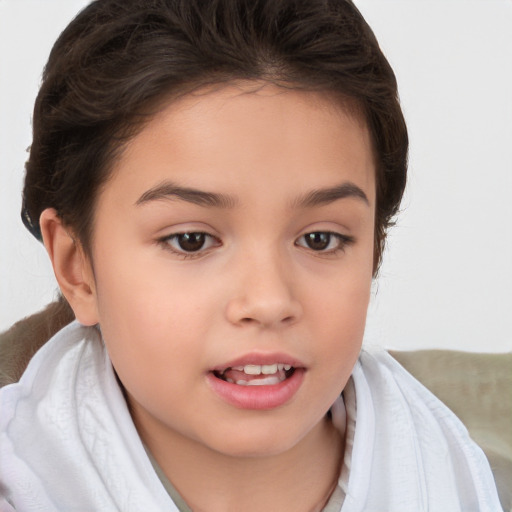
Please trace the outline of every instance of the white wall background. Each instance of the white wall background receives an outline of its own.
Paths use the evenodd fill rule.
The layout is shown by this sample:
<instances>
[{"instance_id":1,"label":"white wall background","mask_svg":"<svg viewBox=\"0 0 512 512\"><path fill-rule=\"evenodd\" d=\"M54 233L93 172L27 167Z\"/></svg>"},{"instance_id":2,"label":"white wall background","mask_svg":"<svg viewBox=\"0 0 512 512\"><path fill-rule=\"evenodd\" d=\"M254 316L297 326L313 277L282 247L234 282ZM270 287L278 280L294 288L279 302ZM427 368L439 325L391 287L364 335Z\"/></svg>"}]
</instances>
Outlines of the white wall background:
<instances>
[{"instance_id":1,"label":"white wall background","mask_svg":"<svg viewBox=\"0 0 512 512\"><path fill-rule=\"evenodd\" d=\"M391 235L369 314L367 341L398 349L447 348L474 351L511 351L512 347L512 6L511 0L355 0L372 27L397 74L411 141L409 184L401 216ZM41 308L55 296L56 285L44 250L24 229L19 218L24 161L31 138L30 125L31 111L43 66L55 38L86 0L0 0L0 330L6 329L14 321Z\"/></svg>"}]
</instances>

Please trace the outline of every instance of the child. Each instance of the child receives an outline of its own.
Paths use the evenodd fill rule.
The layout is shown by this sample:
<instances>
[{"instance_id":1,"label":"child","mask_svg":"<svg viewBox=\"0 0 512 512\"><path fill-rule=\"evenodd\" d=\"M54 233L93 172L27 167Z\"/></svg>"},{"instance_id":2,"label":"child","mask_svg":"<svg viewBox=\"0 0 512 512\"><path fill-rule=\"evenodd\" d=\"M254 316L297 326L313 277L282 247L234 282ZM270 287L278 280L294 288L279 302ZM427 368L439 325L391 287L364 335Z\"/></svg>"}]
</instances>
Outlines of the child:
<instances>
[{"instance_id":1,"label":"child","mask_svg":"<svg viewBox=\"0 0 512 512\"><path fill-rule=\"evenodd\" d=\"M378 269L387 228L397 211L405 184L407 133L397 98L395 78L372 33L354 6L346 0L97 0L80 13L59 38L49 58L34 113L34 136L25 180L23 218L30 231L46 245L61 290L77 317L36 354L19 382L1 389L0 510L91 511L189 510L202 511L500 511L489 465L458 420L385 353L360 352L371 283Z\"/></svg>"}]
</instances>

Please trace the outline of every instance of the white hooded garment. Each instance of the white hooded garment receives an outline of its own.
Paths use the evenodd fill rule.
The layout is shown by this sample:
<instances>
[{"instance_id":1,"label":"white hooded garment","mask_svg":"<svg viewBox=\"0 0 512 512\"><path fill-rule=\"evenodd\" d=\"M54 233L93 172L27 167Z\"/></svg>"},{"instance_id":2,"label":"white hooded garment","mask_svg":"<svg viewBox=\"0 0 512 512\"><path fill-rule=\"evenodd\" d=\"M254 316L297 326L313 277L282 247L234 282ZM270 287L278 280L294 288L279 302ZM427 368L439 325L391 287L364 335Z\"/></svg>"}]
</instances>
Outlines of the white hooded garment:
<instances>
[{"instance_id":1,"label":"white hooded garment","mask_svg":"<svg viewBox=\"0 0 512 512\"><path fill-rule=\"evenodd\" d=\"M104 346L97 329L82 327L75 322L61 331L34 356L19 383L9 385L0 390L0 512L103 512L178 511L154 470L133 423ZM501 510L491 471L483 453L470 439L466 429L450 411L385 352L370 353L363 351L344 392L347 420L347 443L339 487L346 496L339 512L497 512ZM333 407L333 422L342 421L343 400L339 399Z\"/></svg>"}]
</instances>

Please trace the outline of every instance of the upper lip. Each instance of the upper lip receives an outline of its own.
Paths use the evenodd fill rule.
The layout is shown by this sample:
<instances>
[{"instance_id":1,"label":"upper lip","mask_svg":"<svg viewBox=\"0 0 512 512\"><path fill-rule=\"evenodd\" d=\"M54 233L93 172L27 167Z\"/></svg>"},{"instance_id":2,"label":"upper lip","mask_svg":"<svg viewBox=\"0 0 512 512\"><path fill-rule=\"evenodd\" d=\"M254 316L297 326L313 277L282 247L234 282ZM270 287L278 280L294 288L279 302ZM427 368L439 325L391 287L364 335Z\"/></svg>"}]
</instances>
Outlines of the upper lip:
<instances>
[{"instance_id":1,"label":"upper lip","mask_svg":"<svg viewBox=\"0 0 512 512\"><path fill-rule=\"evenodd\" d=\"M301 361L289 355L281 353L250 353L232 360L226 363L223 363L212 368L211 371L216 371L221 372L228 368L250 365L269 365L277 363L287 364L295 368L304 368L305 366Z\"/></svg>"}]
</instances>

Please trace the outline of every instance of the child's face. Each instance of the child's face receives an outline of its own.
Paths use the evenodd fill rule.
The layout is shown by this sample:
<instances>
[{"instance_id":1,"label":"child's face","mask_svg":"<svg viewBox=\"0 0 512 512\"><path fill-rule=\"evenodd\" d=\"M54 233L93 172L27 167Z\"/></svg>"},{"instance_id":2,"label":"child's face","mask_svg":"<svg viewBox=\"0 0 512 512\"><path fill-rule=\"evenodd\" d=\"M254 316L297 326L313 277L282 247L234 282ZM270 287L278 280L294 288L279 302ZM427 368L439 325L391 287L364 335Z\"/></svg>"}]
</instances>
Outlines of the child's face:
<instances>
[{"instance_id":1,"label":"child's face","mask_svg":"<svg viewBox=\"0 0 512 512\"><path fill-rule=\"evenodd\" d=\"M135 423L145 439L174 440L232 455L267 455L285 452L314 434L332 403L344 388L360 350L372 277L375 203L374 166L369 133L356 114L350 115L325 96L267 85L259 89L232 85L172 102L129 143L98 199L92 248L96 315L115 369L126 390ZM270 375L253 375L262 369L241 366L265 364Z\"/></svg>"}]
</instances>

